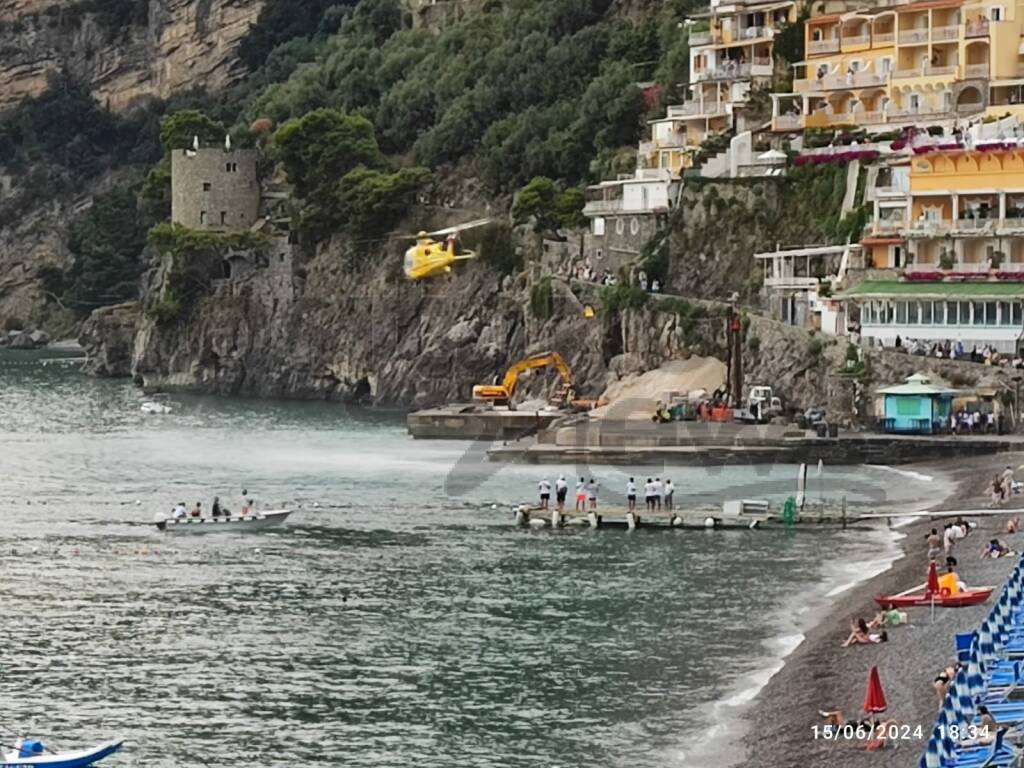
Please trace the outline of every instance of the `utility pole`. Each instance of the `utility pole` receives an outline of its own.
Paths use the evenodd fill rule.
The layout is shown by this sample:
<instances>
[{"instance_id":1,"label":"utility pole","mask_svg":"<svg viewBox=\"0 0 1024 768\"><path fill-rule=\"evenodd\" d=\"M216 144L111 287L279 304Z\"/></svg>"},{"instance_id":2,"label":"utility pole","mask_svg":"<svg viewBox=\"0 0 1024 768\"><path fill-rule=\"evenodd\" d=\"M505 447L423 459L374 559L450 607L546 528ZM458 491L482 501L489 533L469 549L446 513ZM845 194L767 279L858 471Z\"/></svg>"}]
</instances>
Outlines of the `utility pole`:
<instances>
[{"instance_id":1,"label":"utility pole","mask_svg":"<svg viewBox=\"0 0 1024 768\"><path fill-rule=\"evenodd\" d=\"M734 294L730 303L728 314L729 370L730 393L733 403L733 407L740 407L742 402L743 388L742 349L742 328L739 314L736 305L738 297Z\"/></svg>"}]
</instances>

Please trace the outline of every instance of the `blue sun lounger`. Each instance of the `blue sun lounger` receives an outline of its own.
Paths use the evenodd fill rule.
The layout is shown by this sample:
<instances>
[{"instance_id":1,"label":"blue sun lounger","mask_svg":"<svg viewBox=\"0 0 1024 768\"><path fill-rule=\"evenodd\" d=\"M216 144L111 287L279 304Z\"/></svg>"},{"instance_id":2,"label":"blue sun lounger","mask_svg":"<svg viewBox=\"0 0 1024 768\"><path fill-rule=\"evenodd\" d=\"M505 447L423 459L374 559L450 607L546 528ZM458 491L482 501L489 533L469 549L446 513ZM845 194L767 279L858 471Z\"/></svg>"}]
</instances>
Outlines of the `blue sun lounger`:
<instances>
[{"instance_id":1,"label":"blue sun lounger","mask_svg":"<svg viewBox=\"0 0 1024 768\"><path fill-rule=\"evenodd\" d=\"M949 768L1006 768L1012 765L1019 758L1019 751L1005 740L1006 729L1001 727L996 733L994 741L990 745L965 748L958 753L952 762L944 763Z\"/></svg>"}]
</instances>

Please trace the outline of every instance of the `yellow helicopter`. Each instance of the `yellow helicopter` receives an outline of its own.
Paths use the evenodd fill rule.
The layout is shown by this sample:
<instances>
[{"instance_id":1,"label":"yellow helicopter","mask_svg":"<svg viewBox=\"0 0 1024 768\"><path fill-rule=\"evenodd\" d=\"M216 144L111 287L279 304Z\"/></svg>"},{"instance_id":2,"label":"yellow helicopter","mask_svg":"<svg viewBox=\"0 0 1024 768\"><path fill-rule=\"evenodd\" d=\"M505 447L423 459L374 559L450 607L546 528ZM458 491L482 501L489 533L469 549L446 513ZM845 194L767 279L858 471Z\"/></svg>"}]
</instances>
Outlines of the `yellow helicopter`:
<instances>
[{"instance_id":1,"label":"yellow helicopter","mask_svg":"<svg viewBox=\"0 0 1024 768\"><path fill-rule=\"evenodd\" d=\"M463 231L492 223L492 219L480 219L463 224L432 232L420 232L414 236L415 244L406 251L404 258L404 270L407 277L414 281L450 273L454 262L476 258L477 254L471 251L457 253L458 236ZM444 242L434 241L434 237L446 237Z\"/></svg>"}]
</instances>

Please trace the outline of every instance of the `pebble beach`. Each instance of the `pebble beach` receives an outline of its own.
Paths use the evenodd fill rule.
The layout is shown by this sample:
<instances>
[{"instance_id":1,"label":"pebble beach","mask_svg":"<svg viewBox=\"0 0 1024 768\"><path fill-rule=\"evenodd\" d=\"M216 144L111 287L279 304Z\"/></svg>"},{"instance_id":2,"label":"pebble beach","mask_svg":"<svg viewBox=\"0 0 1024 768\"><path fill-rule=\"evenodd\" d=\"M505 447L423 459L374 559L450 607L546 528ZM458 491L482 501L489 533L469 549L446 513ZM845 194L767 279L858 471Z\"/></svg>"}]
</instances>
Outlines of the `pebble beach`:
<instances>
[{"instance_id":1,"label":"pebble beach","mask_svg":"<svg viewBox=\"0 0 1024 768\"><path fill-rule=\"evenodd\" d=\"M942 528L946 518L920 518L894 531L904 552L888 570L841 593L811 628L801 628L806 637L754 700L744 740L744 766L771 768L810 766L817 768L910 768L917 765L940 707L932 683L943 668L955 662L954 634L975 630L991 607L989 603L967 608L934 610L923 607L909 609L909 624L891 629L887 643L841 647L849 632L850 619L858 616L870 620L876 610L874 595L898 593L924 582L928 563L926 537L931 527ZM860 717L870 666L877 664L889 706L885 716L909 726L910 737L877 751L866 751L864 742L855 740L827 740L813 730L824 723L819 711L841 710L849 721ZM1002 585L1018 558L980 559L980 551L986 541L997 536L1017 552L1024 550L1024 534L1005 535L1006 520L1024 510L1024 499L1018 497L1006 505L1007 515L966 518L978 524L971 535L957 543L958 572L967 586ZM953 493L932 507L932 511L980 509L989 504L984 492L992 475L1008 464L1015 468L1024 463L1024 454L1004 454L912 468L931 475L943 475L951 481Z\"/></svg>"}]
</instances>

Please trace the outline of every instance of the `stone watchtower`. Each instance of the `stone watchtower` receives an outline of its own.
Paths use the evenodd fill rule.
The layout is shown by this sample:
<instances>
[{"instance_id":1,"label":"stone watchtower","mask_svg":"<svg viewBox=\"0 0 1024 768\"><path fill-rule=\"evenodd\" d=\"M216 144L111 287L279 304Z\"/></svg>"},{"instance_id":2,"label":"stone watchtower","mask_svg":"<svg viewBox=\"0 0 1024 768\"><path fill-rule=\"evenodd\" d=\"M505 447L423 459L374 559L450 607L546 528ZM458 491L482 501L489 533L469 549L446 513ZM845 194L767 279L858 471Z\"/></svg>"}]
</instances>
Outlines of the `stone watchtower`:
<instances>
[{"instance_id":1,"label":"stone watchtower","mask_svg":"<svg viewBox=\"0 0 1024 768\"><path fill-rule=\"evenodd\" d=\"M236 232L248 230L258 220L261 192L257 174L258 151L248 149L201 148L173 151L171 161L172 201L172 221L191 229L221 232Z\"/></svg>"}]
</instances>

